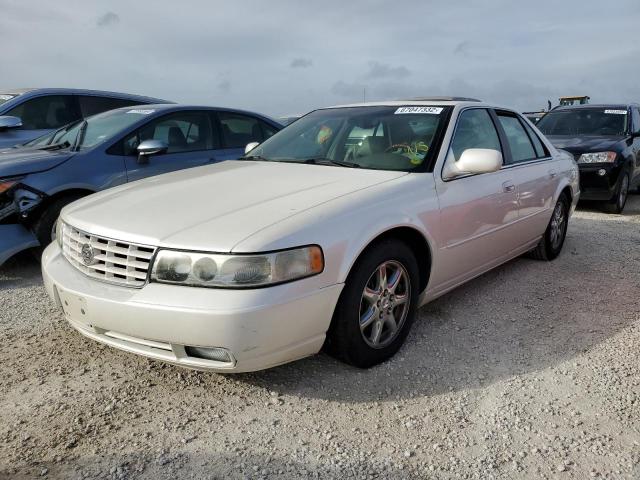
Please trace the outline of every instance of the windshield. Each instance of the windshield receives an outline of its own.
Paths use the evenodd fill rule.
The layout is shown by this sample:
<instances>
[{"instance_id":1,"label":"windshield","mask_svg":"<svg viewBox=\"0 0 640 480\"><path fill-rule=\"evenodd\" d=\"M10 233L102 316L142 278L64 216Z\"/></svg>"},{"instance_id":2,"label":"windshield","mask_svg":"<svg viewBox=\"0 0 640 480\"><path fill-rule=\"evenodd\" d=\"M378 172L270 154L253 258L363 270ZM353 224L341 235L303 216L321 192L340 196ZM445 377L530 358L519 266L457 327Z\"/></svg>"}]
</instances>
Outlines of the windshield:
<instances>
[{"instance_id":1,"label":"windshield","mask_svg":"<svg viewBox=\"0 0 640 480\"><path fill-rule=\"evenodd\" d=\"M122 130L127 128L156 110L150 109L120 109L102 113L89 118L76 124L61 135L58 136L50 143L75 145L76 150L85 150L93 147L107 140Z\"/></svg>"},{"instance_id":2,"label":"windshield","mask_svg":"<svg viewBox=\"0 0 640 480\"><path fill-rule=\"evenodd\" d=\"M28 147L38 147L61 143L58 140L67 133L71 129L78 125L81 121L76 121L62 127L54 132L50 132L36 138L32 140L21 145L20 145L13 148Z\"/></svg>"},{"instance_id":3,"label":"windshield","mask_svg":"<svg viewBox=\"0 0 640 480\"><path fill-rule=\"evenodd\" d=\"M16 97L18 95L14 94L0 94L0 105Z\"/></svg>"},{"instance_id":4,"label":"windshield","mask_svg":"<svg viewBox=\"0 0 640 480\"><path fill-rule=\"evenodd\" d=\"M537 127L546 135L582 135L605 136L615 136L624 135L627 129L627 109L589 108L579 108L575 109L552 111L548 113L537 123Z\"/></svg>"},{"instance_id":5,"label":"windshield","mask_svg":"<svg viewBox=\"0 0 640 480\"><path fill-rule=\"evenodd\" d=\"M320 164L386 170L411 171L417 169L428 161L436 132L443 124L447 107L431 106L413 106L407 107L372 106L368 107L339 108L315 111L299 119L250 152L245 158L258 160Z\"/></svg>"}]
</instances>

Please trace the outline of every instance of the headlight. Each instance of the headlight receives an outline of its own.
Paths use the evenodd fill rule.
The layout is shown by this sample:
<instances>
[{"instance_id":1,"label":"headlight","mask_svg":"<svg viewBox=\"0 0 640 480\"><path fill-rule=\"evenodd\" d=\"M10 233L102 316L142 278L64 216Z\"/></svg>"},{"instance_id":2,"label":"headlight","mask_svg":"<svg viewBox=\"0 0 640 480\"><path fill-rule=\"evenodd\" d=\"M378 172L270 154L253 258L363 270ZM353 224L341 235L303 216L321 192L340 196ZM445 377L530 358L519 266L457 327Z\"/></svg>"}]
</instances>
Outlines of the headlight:
<instances>
[{"instance_id":1,"label":"headlight","mask_svg":"<svg viewBox=\"0 0 640 480\"><path fill-rule=\"evenodd\" d=\"M0 194L4 193L10 189L20 181L23 177L13 177L15 178L10 178L0 179Z\"/></svg>"},{"instance_id":2,"label":"headlight","mask_svg":"<svg viewBox=\"0 0 640 480\"><path fill-rule=\"evenodd\" d=\"M167 250L159 250L154 260L150 280L164 283L179 284L204 287L235 288L259 287L282 283L308 277L322 272L324 267L324 257L320 247L316 245L275 252L260 254L213 254Z\"/></svg>"},{"instance_id":3,"label":"headlight","mask_svg":"<svg viewBox=\"0 0 640 480\"><path fill-rule=\"evenodd\" d=\"M607 151L603 152L587 153L583 154L579 157L578 162L582 164L589 163L611 163L615 162L617 154L614 152Z\"/></svg>"}]
</instances>

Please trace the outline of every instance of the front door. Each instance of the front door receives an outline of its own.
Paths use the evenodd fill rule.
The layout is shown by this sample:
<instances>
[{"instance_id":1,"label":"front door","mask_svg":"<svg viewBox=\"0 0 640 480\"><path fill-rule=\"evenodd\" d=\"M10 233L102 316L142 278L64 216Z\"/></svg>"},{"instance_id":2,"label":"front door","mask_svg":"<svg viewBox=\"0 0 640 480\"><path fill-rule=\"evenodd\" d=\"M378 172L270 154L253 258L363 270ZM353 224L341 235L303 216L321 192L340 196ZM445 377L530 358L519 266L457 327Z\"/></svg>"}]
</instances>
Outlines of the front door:
<instances>
[{"instance_id":1,"label":"front door","mask_svg":"<svg viewBox=\"0 0 640 480\"><path fill-rule=\"evenodd\" d=\"M513 172L506 168L496 172L445 179L439 171L435 172L437 193L440 205L440 223L437 240L440 253L440 267L431 280L432 289L443 290L456 285L497 263L516 247L510 227L516 223L518 218L518 207L516 181L513 177ZM471 108L462 112L458 119L446 162L457 162L465 150L471 148L494 149L504 154L494 122L488 110L483 108Z\"/></svg>"},{"instance_id":2,"label":"front door","mask_svg":"<svg viewBox=\"0 0 640 480\"><path fill-rule=\"evenodd\" d=\"M133 181L143 178L169 172L203 165L219 161L215 154L216 150L219 146L218 135L214 135L208 111L179 111L152 120L124 140L125 161L128 181ZM168 146L167 152L146 158L142 163L138 157L136 148L143 140L155 139L166 142Z\"/></svg>"}]
</instances>

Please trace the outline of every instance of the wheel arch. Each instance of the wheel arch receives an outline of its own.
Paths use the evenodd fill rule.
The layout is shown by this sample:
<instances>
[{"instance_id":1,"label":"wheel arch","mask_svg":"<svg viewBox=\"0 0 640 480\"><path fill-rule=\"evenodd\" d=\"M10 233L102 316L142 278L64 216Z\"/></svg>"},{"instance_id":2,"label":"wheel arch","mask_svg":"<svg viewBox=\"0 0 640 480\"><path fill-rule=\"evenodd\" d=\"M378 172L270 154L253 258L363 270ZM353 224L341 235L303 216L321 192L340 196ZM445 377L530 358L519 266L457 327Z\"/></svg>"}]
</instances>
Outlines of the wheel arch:
<instances>
[{"instance_id":1,"label":"wheel arch","mask_svg":"<svg viewBox=\"0 0 640 480\"><path fill-rule=\"evenodd\" d=\"M431 274L433 255L433 250L429 239L418 229L415 226L407 225L393 227L378 233L370 238L357 253L352 261L345 270L344 279L346 283L349 276L360 259L372 248L378 243L387 239L397 239L407 244L415 254L420 278L419 285L420 292L423 292L427 287Z\"/></svg>"}]
</instances>

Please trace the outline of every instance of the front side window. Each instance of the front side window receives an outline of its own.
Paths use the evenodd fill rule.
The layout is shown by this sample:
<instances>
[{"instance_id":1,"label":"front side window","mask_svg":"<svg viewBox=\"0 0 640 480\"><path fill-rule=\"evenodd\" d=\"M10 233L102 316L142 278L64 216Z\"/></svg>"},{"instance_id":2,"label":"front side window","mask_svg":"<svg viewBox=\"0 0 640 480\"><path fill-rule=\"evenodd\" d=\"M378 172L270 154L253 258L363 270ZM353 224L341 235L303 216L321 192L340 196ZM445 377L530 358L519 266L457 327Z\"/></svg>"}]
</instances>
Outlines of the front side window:
<instances>
[{"instance_id":1,"label":"front side window","mask_svg":"<svg viewBox=\"0 0 640 480\"><path fill-rule=\"evenodd\" d=\"M509 115L498 113L498 118L507 138L511 153L511 162L516 163L531 160L537 158L536 153L529 137L522 124L516 116Z\"/></svg>"},{"instance_id":2,"label":"front side window","mask_svg":"<svg viewBox=\"0 0 640 480\"><path fill-rule=\"evenodd\" d=\"M252 151L249 158L274 161L305 163L387 170L411 171L429 163L430 158L438 152L433 152L435 135L446 123L448 107L432 106L370 106L319 110L311 113L299 119Z\"/></svg>"},{"instance_id":3,"label":"front side window","mask_svg":"<svg viewBox=\"0 0 640 480\"><path fill-rule=\"evenodd\" d=\"M640 111L637 107L633 107L632 110L632 128L634 133L640 132Z\"/></svg>"},{"instance_id":4,"label":"front side window","mask_svg":"<svg viewBox=\"0 0 640 480\"><path fill-rule=\"evenodd\" d=\"M178 112L157 119L144 126L137 132L128 137L124 142L124 148L125 154L133 154L140 142L153 139L165 142L168 146L167 153L179 153L208 150L217 148L212 132L208 112Z\"/></svg>"},{"instance_id":5,"label":"front side window","mask_svg":"<svg viewBox=\"0 0 640 480\"><path fill-rule=\"evenodd\" d=\"M486 109L473 109L464 111L460 114L453 139L451 143L450 155L453 155L456 162L460 159L464 151L468 149L490 149L502 152L498 134L490 115Z\"/></svg>"},{"instance_id":6,"label":"front side window","mask_svg":"<svg viewBox=\"0 0 640 480\"><path fill-rule=\"evenodd\" d=\"M73 96L55 95L49 96L42 96L30 99L17 106L4 115L15 116L21 118L24 129L32 130L45 129L53 129L61 127L80 118L75 105Z\"/></svg>"},{"instance_id":7,"label":"front side window","mask_svg":"<svg viewBox=\"0 0 640 480\"><path fill-rule=\"evenodd\" d=\"M599 107L600 108L579 108L564 110L554 110L548 113L538 122L537 127L543 134L551 136L569 136L582 135L605 136L617 136L624 135L627 130L627 109Z\"/></svg>"}]
</instances>

